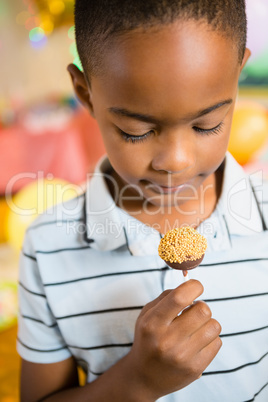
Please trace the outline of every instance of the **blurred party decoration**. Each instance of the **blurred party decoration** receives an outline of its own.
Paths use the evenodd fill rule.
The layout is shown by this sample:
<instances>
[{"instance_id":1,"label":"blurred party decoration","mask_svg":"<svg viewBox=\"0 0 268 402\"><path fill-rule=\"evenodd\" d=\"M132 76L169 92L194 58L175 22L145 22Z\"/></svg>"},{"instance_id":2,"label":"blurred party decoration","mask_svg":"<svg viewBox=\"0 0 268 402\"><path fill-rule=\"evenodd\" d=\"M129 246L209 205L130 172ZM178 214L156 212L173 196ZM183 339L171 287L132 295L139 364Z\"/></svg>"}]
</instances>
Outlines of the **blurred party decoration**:
<instances>
[{"instance_id":1,"label":"blurred party decoration","mask_svg":"<svg viewBox=\"0 0 268 402\"><path fill-rule=\"evenodd\" d=\"M7 240L5 228L6 226L6 222L8 211L8 207L6 202L5 197L0 197L0 243L2 243L6 241Z\"/></svg>"},{"instance_id":2,"label":"blurred party decoration","mask_svg":"<svg viewBox=\"0 0 268 402\"><path fill-rule=\"evenodd\" d=\"M267 49L268 43L268 27L267 23L268 17L268 4L267 0L246 0L247 9L248 29L248 46L252 53L252 59L257 58L263 51Z\"/></svg>"},{"instance_id":3,"label":"blurred party decoration","mask_svg":"<svg viewBox=\"0 0 268 402\"><path fill-rule=\"evenodd\" d=\"M15 324L17 320L18 309L17 288L16 284L12 282L2 281L0 283L0 331L6 329L11 326Z\"/></svg>"},{"instance_id":4,"label":"blurred party decoration","mask_svg":"<svg viewBox=\"0 0 268 402\"><path fill-rule=\"evenodd\" d=\"M16 193L26 185L38 178L38 172L42 172L45 178L48 174L79 185L86 180L87 173L93 171L97 161L105 152L101 135L97 123L89 114L86 109L80 106L75 98L67 96L61 97L50 97L18 111L13 118L9 117L9 106L4 102L1 114L1 97L0 101L0 133L0 162L5 168L1 170L0 179L0 195Z\"/></svg>"},{"instance_id":5,"label":"blurred party decoration","mask_svg":"<svg viewBox=\"0 0 268 402\"><path fill-rule=\"evenodd\" d=\"M238 162L243 165L250 161L254 155L265 143L268 139L268 116L266 108L259 103L251 101L239 101L234 112L233 120L230 138L229 147L228 149Z\"/></svg>"},{"instance_id":6,"label":"blurred party decoration","mask_svg":"<svg viewBox=\"0 0 268 402\"><path fill-rule=\"evenodd\" d=\"M33 46L37 48L42 46L46 43L47 39L45 35L45 33L43 29L39 27L36 27L31 30L29 34L29 37Z\"/></svg>"},{"instance_id":7,"label":"blurred party decoration","mask_svg":"<svg viewBox=\"0 0 268 402\"><path fill-rule=\"evenodd\" d=\"M24 26L29 18L31 17L31 13L30 15L29 11L23 11L19 13L16 17L16 22L19 26L20 25Z\"/></svg>"},{"instance_id":8,"label":"blurred party decoration","mask_svg":"<svg viewBox=\"0 0 268 402\"><path fill-rule=\"evenodd\" d=\"M64 12L65 8L65 2L61 0L52 0L48 2L48 6L49 10L50 11L52 15L60 15Z\"/></svg>"},{"instance_id":9,"label":"blurred party decoration","mask_svg":"<svg viewBox=\"0 0 268 402\"><path fill-rule=\"evenodd\" d=\"M240 78L240 86L258 86L262 85L268 86L268 23L267 25L268 17L268 0L246 0L247 8L248 30L248 35L247 46L251 51L251 56L246 65Z\"/></svg>"},{"instance_id":10,"label":"blurred party decoration","mask_svg":"<svg viewBox=\"0 0 268 402\"><path fill-rule=\"evenodd\" d=\"M73 25L68 31L68 36L71 40L75 40L75 28Z\"/></svg>"},{"instance_id":11,"label":"blurred party decoration","mask_svg":"<svg viewBox=\"0 0 268 402\"><path fill-rule=\"evenodd\" d=\"M51 178L39 179L27 185L14 196L7 199L9 209L6 222L6 232L7 240L14 249L19 252L22 246L24 235L27 228L37 216L60 202L64 202L79 195L82 191L80 187L63 180L51 177Z\"/></svg>"},{"instance_id":12,"label":"blurred party decoration","mask_svg":"<svg viewBox=\"0 0 268 402\"><path fill-rule=\"evenodd\" d=\"M28 11L31 15L34 15L36 12L36 8L34 2L34 0L23 0L24 5L27 7Z\"/></svg>"},{"instance_id":13,"label":"blurred party decoration","mask_svg":"<svg viewBox=\"0 0 268 402\"><path fill-rule=\"evenodd\" d=\"M75 40L75 27L73 26L69 29L68 33L68 37L72 40L69 50L71 54L74 58L73 63L74 64L81 70L79 71L83 71L83 69L81 61L79 56L78 53Z\"/></svg>"},{"instance_id":14,"label":"blurred party decoration","mask_svg":"<svg viewBox=\"0 0 268 402\"><path fill-rule=\"evenodd\" d=\"M61 27L59 26L73 24L73 20L74 0L32 0L35 5L37 9L38 14L40 18L40 26L45 32L48 36L55 28Z\"/></svg>"},{"instance_id":15,"label":"blurred party decoration","mask_svg":"<svg viewBox=\"0 0 268 402\"><path fill-rule=\"evenodd\" d=\"M69 26L68 37L72 42L70 48L70 52L73 56L75 65L82 71L82 65L77 51L75 42L74 15L74 0L24 0L24 3L27 9L20 12L16 17L17 24L24 25L29 32L30 44L37 49L42 48L47 42L47 38L55 29L64 25Z\"/></svg>"},{"instance_id":16,"label":"blurred party decoration","mask_svg":"<svg viewBox=\"0 0 268 402\"><path fill-rule=\"evenodd\" d=\"M247 67L246 68L246 72L250 75L257 78L260 77L264 77L265 79L265 75L268 79L268 47L267 45L267 49L255 59L253 63L249 63Z\"/></svg>"},{"instance_id":17,"label":"blurred party decoration","mask_svg":"<svg viewBox=\"0 0 268 402\"><path fill-rule=\"evenodd\" d=\"M7 1L6 2L4 1L0 1L0 23L1 21L6 19L9 13L9 5Z\"/></svg>"}]
</instances>

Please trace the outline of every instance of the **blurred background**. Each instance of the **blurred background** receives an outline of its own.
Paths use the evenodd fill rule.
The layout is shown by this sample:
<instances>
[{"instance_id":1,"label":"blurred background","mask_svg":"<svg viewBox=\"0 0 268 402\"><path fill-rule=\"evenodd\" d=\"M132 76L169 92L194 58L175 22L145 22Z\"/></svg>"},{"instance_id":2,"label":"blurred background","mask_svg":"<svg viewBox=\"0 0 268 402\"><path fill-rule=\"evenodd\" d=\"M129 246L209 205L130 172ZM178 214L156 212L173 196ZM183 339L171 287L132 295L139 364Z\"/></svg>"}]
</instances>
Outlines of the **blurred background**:
<instances>
[{"instance_id":1,"label":"blurred background","mask_svg":"<svg viewBox=\"0 0 268 402\"><path fill-rule=\"evenodd\" d=\"M75 45L73 13L73 0L0 0L0 402L18 401L18 385L19 359L15 351L17 304L18 259L25 230L34 218L49 206L83 192L86 172L91 172L100 156L105 152L99 131L94 120L85 112L74 97L70 79L66 69L67 65L73 62L81 68ZM253 174L259 172L268 180L268 0L247 0L248 26L248 46L252 52L252 56L241 76L239 86L239 95L235 112L229 149L246 171Z\"/></svg>"}]
</instances>

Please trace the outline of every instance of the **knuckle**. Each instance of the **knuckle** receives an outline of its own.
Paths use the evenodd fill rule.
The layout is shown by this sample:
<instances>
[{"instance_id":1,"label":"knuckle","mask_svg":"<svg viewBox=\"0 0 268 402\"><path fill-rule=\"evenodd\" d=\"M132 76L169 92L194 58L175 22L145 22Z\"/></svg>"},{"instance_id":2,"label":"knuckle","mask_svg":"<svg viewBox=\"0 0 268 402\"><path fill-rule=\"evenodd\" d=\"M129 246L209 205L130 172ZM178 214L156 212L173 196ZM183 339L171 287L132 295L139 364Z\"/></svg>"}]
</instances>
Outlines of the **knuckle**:
<instances>
[{"instance_id":1,"label":"knuckle","mask_svg":"<svg viewBox=\"0 0 268 402\"><path fill-rule=\"evenodd\" d=\"M176 358L181 362L188 361L188 356L187 347L182 344L178 349L176 354Z\"/></svg>"},{"instance_id":2,"label":"knuckle","mask_svg":"<svg viewBox=\"0 0 268 402\"><path fill-rule=\"evenodd\" d=\"M218 350L221 348L223 343L221 338L219 337L217 337L216 340L216 345Z\"/></svg>"},{"instance_id":3,"label":"knuckle","mask_svg":"<svg viewBox=\"0 0 268 402\"><path fill-rule=\"evenodd\" d=\"M180 348L177 352L177 353L173 355L173 357L174 365L181 366L181 365L186 368L189 364L188 354L187 354L185 349L184 348Z\"/></svg>"},{"instance_id":4,"label":"knuckle","mask_svg":"<svg viewBox=\"0 0 268 402\"><path fill-rule=\"evenodd\" d=\"M210 319L206 324L204 327L204 339L206 339L208 341L215 341L218 337L220 340L219 335L221 331L221 327L219 323L214 319Z\"/></svg>"},{"instance_id":5,"label":"knuckle","mask_svg":"<svg viewBox=\"0 0 268 402\"><path fill-rule=\"evenodd\" d=\"M161 296L165 297L166 296L172 291L169 289L166 290L161 293Z\"/></svg>"},{"instance_id":6,"label":"knuckle","mask_svg":"<svg viewBox=\"0 0 268 402\"><path fill-rule=\"evenodd\" d=\"M172 299L174 304L180 307L183 306L187 306L187 304L188 304L186 299L186 295L185 295L181 292L174 292Z\"/></svg>"},{"instance_id":7,"label":"knuckle","mask_svg":"<svg viewBox=\"0 0 268 402\"><path fill-rule=\"evenodd\" d=\"M218 337L214 339L212 343L211 341L211 349L212 357L214 358L217 354L218 353L222 346L222 341L220 337Z\"/></svg>"},{"instance_id":8,"label":"knuckle","mask_svg":"<svg viewBox=\"0 0 268 402\"><path fill-rule=\"evenodd\" d=\"M148 303L144 306L143 307L139 315L138 320L141 320L150 310L153 304L153 302L150 302Z\"/></svg>"},{"instance_id":9,"label":"knuckle","mask_svg":"<svg viewBox=\"0 0 268 402\"><path fill-rule=\"evenodd\" d=\"M212 315L211 311L209 307L206 303L202 301L198 301L196 304L197 313L203 318L208 319L210 319Z\"/></svg>"},{"instance_id":10,"label":"knuckle","mask_svg":"<svg viewBox=\"0 0 268 402\"><path fill-rule=\"evenodd\" d=\"M155 332L155 328L154 325L151 320L144 320L146 319L139 321L139 328L140 332L143 337L149 337Z\"/></svg>"},{"instance_id":11,"label":"knuckle","mask_svg":"<svg viewBox=\"0 0 268 402\"><path fill-rule=\"evenodd\" d=\"M222 329L222 328L219 322L216 320L212 318L210 321L210 324L215 333L220 334Z\"/></svg>"},{"instance_id":12,"label":"knuckle","mask_svg":"<svg viewBox=\"0 0 268 402\"><path fill-rule=\"evenodd\" d=\"M168 342L164 339L160 340L155 344L155 352L158 358L162 359L167 357L169 354L170 346Z\"/></svg>"}]
</instances>

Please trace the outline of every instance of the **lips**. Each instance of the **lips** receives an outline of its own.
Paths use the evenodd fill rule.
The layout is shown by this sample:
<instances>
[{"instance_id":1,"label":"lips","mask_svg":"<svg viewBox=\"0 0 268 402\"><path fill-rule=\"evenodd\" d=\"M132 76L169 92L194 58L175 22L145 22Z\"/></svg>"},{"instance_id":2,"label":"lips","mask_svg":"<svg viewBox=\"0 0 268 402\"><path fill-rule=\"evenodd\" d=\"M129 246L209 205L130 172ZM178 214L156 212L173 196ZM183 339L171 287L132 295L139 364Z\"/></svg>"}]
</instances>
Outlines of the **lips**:
<instances>
[{"instance_id":1,"label":"lips","mask_svg":"<svg viewBox=\"0 0 268 402\"><path fill-rule=\"evenodd\" d=\"M180 185L170 186L162 185L154 183L149 183L148 186L149 189L152 190L157 193L162 194L169 194L178 193L185 189L185 188L190 185L185 183Z\"/></svg>"}]
</instances>

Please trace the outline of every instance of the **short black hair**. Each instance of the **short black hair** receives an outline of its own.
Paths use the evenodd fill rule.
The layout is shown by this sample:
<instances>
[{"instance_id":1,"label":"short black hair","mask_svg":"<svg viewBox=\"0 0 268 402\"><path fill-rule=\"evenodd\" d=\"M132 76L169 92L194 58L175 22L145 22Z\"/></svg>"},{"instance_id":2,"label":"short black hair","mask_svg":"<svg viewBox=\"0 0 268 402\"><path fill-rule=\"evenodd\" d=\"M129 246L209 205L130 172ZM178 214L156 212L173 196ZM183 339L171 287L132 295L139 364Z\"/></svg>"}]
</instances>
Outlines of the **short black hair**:
<instances>
[{"instance_id":1,"label":"short black hair","mask_svg":"<svg viewBox=\"0 0 268 402\"><path fill-rule=\"evenodd\" d=\"M75 5L75 30L78 53L85 73L91 75L97 74L101 65L101 56L105 50L105 46L113 36L118 36L126 32L132 31L138 28L148 28L160 25L167 25L172 23L176 20L190 20L205 21L216 31L221 32L232 38L238 50L239 63L242 63L243 58L246 46L247 34L247 23L245 5L245 0L76 0Z\"/></svg>"}]
</instances>

